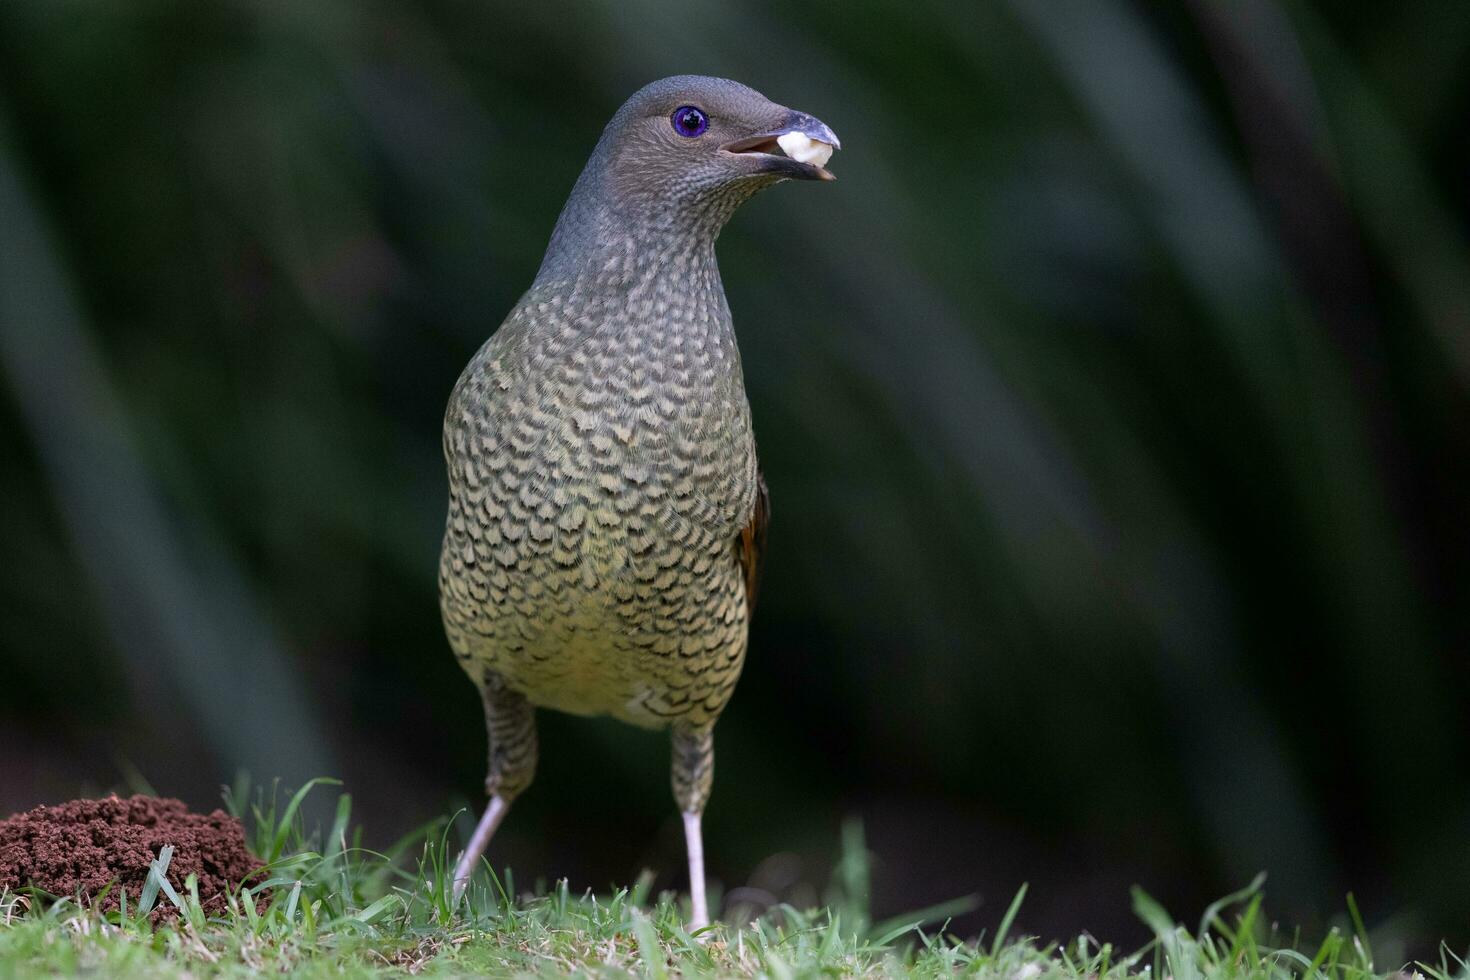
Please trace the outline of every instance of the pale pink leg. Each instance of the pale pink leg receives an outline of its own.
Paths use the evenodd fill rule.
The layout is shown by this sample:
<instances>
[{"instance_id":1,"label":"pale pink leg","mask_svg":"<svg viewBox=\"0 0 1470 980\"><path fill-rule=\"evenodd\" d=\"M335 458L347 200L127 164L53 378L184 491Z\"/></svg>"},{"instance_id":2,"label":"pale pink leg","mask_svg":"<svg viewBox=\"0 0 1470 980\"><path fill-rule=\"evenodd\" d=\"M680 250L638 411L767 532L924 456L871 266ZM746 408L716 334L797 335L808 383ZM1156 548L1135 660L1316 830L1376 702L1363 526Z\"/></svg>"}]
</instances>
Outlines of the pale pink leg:
<instances>
[{"instance_id":1,"label":"pale pink leg","mask_svg":"<svg viewBox=\"0 0 1470 980\"><path fill-rule=\"evenodd\" d=\"M456 904L462 896L475 869L484 853L489 842L509 809L510 801L497 794L491 797L486 809L476 828L466 849L459 859L454 873L453 896Z\"/></svg>"},{"instance_id":2,"label":"pale pink leg","mask_svg":"<svg viewBox=\"0 0 1470 980\"><path fill-rule=\"evenodd\" d=\"M690 931L704 928L710 924L705 889L704 862L700 812L686 812L682 814L683 818L688 857L690 894L692 907L692 914L689 924Z\"/></svg>"}]
</instances>

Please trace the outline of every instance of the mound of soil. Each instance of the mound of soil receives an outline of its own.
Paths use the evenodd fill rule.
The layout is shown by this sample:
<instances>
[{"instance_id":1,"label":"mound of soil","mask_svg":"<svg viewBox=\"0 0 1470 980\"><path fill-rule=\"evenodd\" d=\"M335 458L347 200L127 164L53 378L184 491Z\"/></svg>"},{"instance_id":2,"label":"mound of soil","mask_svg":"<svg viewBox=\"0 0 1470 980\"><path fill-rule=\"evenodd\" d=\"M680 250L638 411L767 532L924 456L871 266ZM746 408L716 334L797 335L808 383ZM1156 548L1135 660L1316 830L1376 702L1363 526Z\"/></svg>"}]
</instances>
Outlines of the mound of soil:
<instances>
[{"instance_id":1,"label":"mound of soil","mask_svg":"<svg viewBox=\"0 0 1470 980\"><path fill-rule=\"evenodd\" d=\"M200 898L207 912L223 911L225 887L237 885L260 865L246 848L242 823L219 809L207 815L193 813L179 800L136 795L128 799L76 800L52 806L42 806L0 821L0 889L33 886L60 897L80 895L89 902L112 882L116 882L100 905L105 911L119 906L118 888L126 889L130 909L134 908L153 861L167 844L175 848L165 876L182 895L187 875L196 874ZM160 895L157 914L166 918L174 907Z\"/></svg>"}]
</instances>

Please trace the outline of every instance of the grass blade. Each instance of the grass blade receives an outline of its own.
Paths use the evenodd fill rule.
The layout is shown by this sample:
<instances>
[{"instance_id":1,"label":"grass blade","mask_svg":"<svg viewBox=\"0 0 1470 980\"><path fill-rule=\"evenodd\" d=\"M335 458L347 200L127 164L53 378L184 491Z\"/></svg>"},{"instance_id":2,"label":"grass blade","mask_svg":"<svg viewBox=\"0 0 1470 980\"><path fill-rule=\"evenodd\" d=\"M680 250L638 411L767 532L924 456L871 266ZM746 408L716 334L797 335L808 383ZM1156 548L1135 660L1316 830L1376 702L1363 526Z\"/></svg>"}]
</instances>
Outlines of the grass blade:
<instances>
[{"instance_id":1,"label":"grass blade","mask_svg":"<svg viewBox=\"0 0 1470 980\"><path fill-rule=\"evenodd\" d=\"M1004 943L1024 900L1028 887L1028 883L1023 883L1012 900L999 926L992 945L992 955L998 954Z\"/></svg>"},{"instance_id":2,"label":"grass blade","mask_svg":"<svg viewBox=\"0 0 1470 980\"><path fill-rule=\"evenodd\" d=\"M287 838L293 828L295 819L302 803L310 791L317 785L341 785L340 780L329 777L316 777L306 782L292 797L276 826L267 860L274 861L284 853Z\"/></svg>"}]
</instances>

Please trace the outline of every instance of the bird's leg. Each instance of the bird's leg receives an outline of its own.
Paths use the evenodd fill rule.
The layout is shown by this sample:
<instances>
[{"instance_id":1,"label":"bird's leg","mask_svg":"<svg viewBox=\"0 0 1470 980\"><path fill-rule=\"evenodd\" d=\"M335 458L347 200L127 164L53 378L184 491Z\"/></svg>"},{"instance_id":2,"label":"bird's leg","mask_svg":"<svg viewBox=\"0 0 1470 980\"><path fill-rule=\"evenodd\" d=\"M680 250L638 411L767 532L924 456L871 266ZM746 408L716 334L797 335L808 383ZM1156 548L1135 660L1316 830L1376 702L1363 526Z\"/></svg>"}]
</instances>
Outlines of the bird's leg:
<instances>
[{"instance_id":1,"label":"bird's leg","mask_svg":"<svg viewBox=\"0 0 1470 980\"><path fill-rule=\"evenodd\" d=\"M686 729L676 727L673 732L672 781L674 795L682 814L687 847L692 914L689 926L692 931L709 926L704 869L701 818L712 784L714 759L712 728Z\"/></svg>"},{"instance_id":2,"label":"bird's leg","mask_svg":"<svg viewBox=\"0 0 1470 980\"><path fill-rule=\"evenodd\" d=\"M689 879L692 913L689 926L692 931L709 926L705 881L701 823L701 813L696 811L684 811L682 815L684 827L688 859Z\"/></svg>"},{"instance_id":3,"label":"bird's leg","mask_svg":"<svg viewBox=\"0 0 1470 980\"><path fill-rule=\"evenodd\" d=\"M490 840L516 797L529 786L534 777L538 752L534 708L524 696L508 688L498 674L486 670L482 690L489 745L489 759L486 791L491 799L455 869L453 885L455 902L461 897Z\"/></svg>"},{"instance_id":4,"label":"bird's leg","mask_svg":"<svg viewBox=\"0 0 1470 980\"><path fill-rule=\"evenodd\" d=\"M509 809L510 801L498 794L491 797L486 809L477 825L465 850L461 855L456 865L453 881L453 896L456 903L461 898L480 859L483 855L491 838Z\"/></svg>"}]
</instances>

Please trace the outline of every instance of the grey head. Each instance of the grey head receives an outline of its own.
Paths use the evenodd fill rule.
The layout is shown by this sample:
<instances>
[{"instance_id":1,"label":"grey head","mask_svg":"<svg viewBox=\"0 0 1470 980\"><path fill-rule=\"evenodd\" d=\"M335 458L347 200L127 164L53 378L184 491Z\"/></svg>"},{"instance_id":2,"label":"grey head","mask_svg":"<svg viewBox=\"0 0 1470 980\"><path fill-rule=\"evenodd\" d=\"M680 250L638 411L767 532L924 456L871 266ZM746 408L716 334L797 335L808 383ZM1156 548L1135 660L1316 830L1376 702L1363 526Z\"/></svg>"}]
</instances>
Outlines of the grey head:
<instances>
[{"instance_id":1,"label":"grey head","mask_svg":"<svg viewBox=\"0 0 1470 980\"><path fill-rule=\"evenodd\" d=\"M735 80L684 74L655 81L633 94L608 122L556 225L538 280L572 274L615 242L642 242L651 247L711 243L738 206L761 189L788 179L826 181L836 179L823 165L840 142L829 127L811 115L778 104Z\"/></svg>"}]
</instances>

